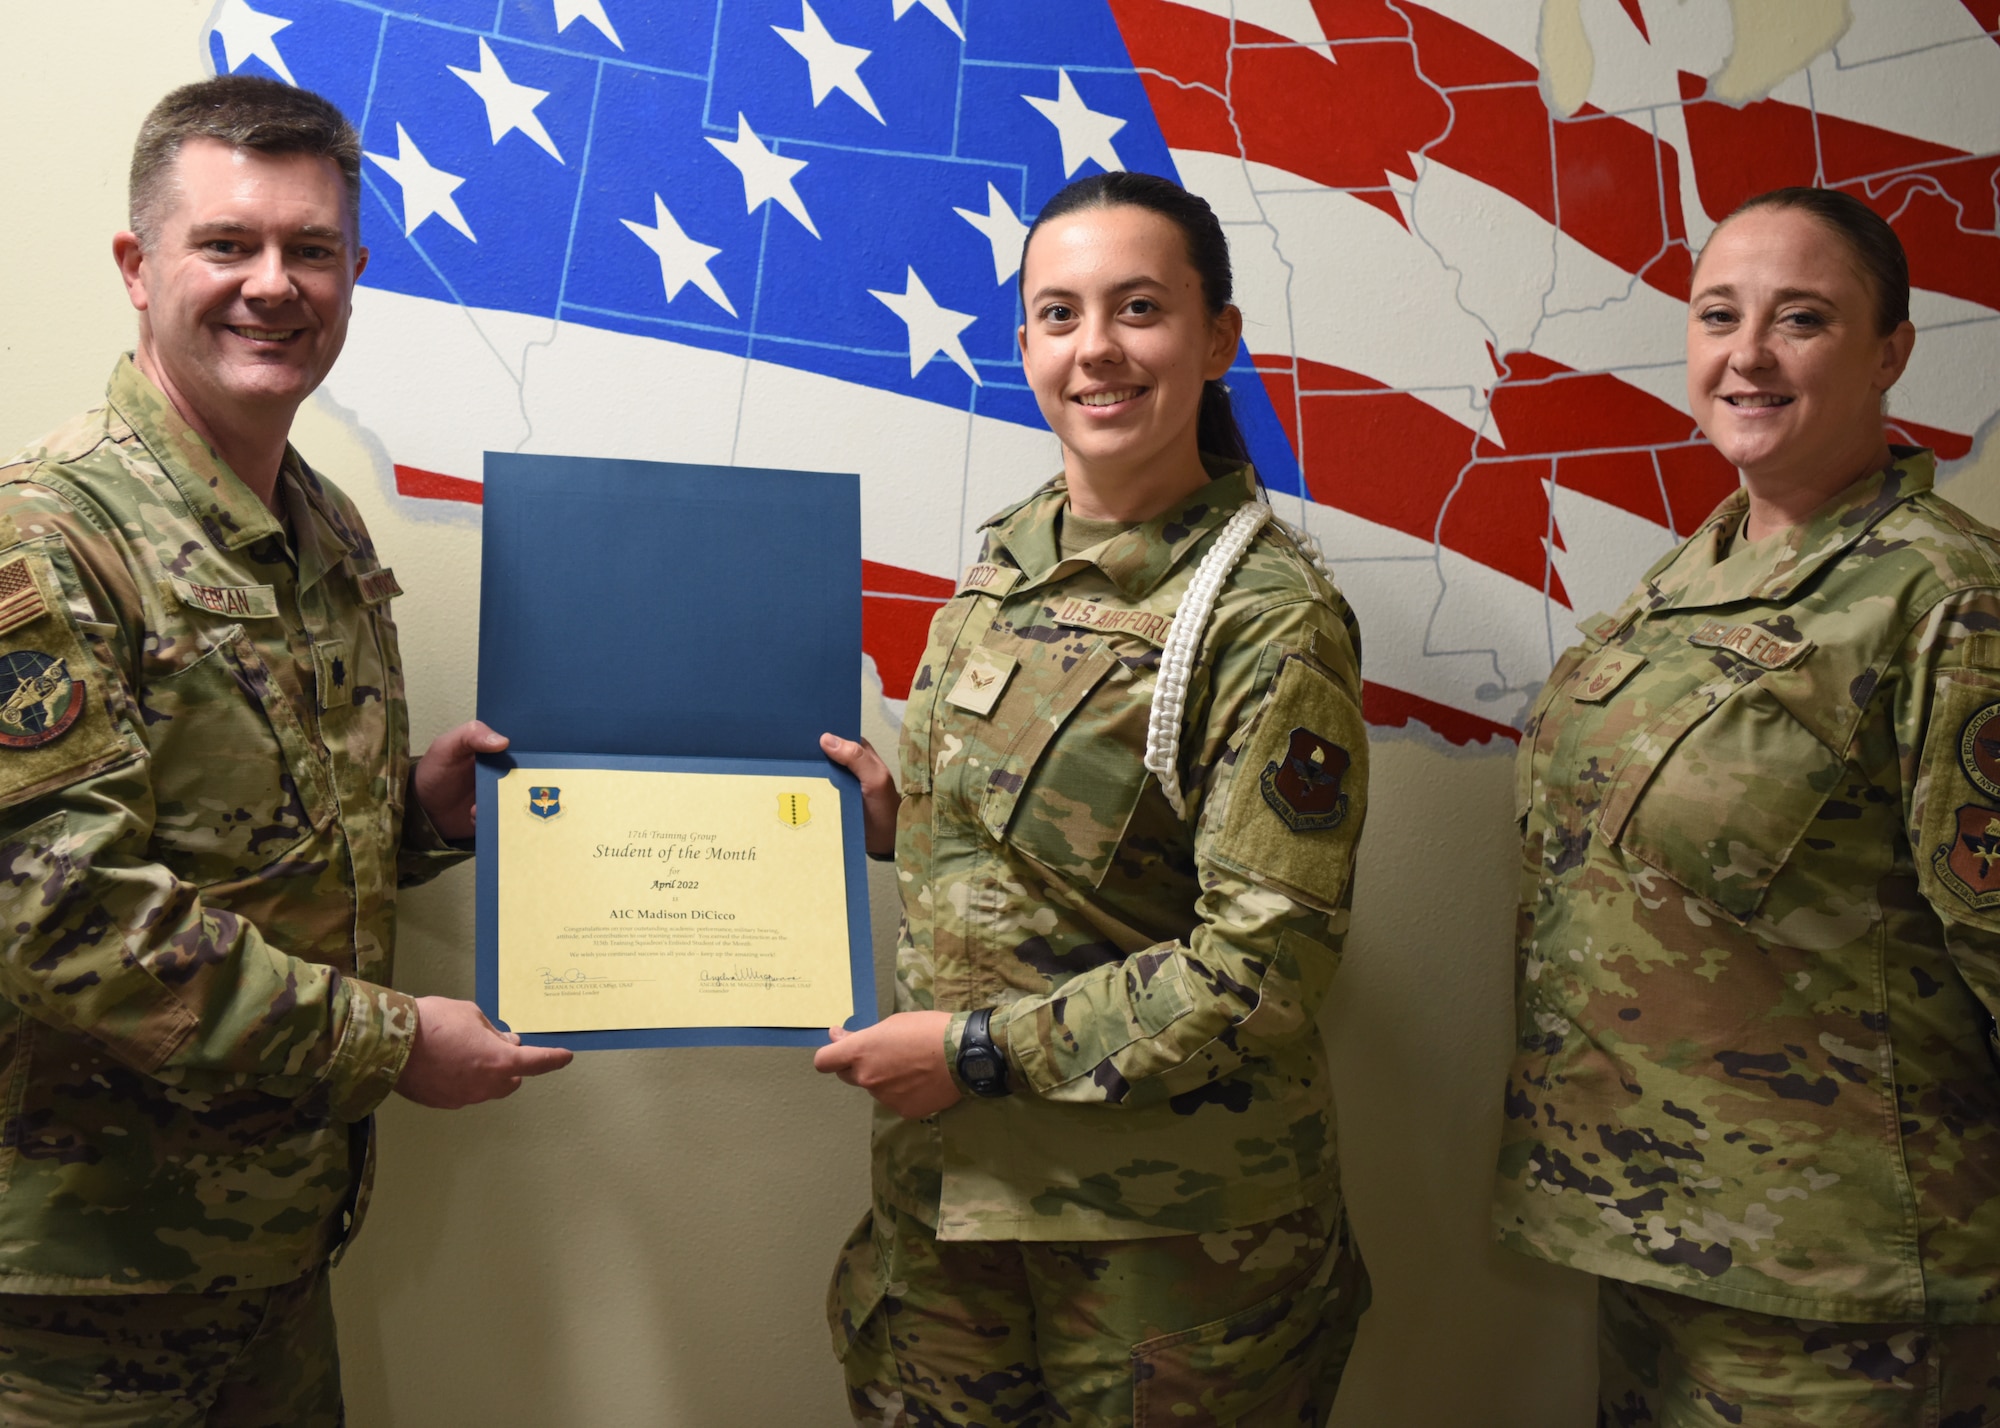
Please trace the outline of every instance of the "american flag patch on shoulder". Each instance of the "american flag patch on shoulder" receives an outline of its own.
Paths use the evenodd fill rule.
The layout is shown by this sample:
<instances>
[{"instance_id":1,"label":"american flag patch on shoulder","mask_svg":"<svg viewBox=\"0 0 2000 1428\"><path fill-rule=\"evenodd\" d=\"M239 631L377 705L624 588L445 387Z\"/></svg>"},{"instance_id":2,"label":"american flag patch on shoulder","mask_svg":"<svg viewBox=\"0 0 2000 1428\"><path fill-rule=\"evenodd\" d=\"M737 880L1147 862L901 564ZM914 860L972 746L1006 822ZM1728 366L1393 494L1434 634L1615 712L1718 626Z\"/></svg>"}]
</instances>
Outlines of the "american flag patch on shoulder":
<instances>
[{"instance_id":1,"label":"american flag patch on shoulder","mask_svg":"<svg viewBox=\"0 0 2000 1428\"><path fill-rule=\"evenodd\" d=\"M49 609L46 598L35 577L25 556L0 566L0 634L14 630L42 616Z\"/></svg>"}]
</instances>

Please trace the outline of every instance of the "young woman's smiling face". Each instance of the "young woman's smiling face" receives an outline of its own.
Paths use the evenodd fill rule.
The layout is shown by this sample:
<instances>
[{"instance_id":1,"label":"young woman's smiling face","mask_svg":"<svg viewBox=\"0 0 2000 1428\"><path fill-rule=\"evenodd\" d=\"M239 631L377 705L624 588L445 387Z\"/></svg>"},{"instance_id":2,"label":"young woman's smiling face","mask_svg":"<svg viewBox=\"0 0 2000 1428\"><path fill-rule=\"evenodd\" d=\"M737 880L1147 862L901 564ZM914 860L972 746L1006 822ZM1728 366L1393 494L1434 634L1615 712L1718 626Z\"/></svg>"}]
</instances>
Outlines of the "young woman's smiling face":
<instances>
[{"instance_id":1,"label":"young woman's smiling face","mask_svg":"<svg viewBox=\"0 0 2000 1428\"><path fill-rule=\"evenodd\" d=\"M1242 319L1233 306L1211 315L1182 231L1171 219L1142 207L1124 205L1080 209L1037 228L1023 260L1024 322L1019 335L1025 373L1045 419L1063 443L1073 503L1081 510L1108 498L1112 514L1135 519L1132 496L1163 509L1206 482L1196 447L1196 426L1204 384L1225 374L1236 354Z\"/></svg>"},{"instance_id":2,"label":"young woman's smiling face","mask_svg":"<svg viewBox=\"0 0 2000 1428\"><path fill-rule=\"evenodd\" d=\"M1772 207L1751 210L1727 221L1709 240L1694 274L1688 329L1688 392L1691 412L1708 438L1755 489L1817 487L1829 496L1888 460L1881 401L1906 366L1915 330L1906 322L1888 335L1878 330L1877 294L1846 241L1825 223L1798 209Z\"/></svg>"}]
</instances>

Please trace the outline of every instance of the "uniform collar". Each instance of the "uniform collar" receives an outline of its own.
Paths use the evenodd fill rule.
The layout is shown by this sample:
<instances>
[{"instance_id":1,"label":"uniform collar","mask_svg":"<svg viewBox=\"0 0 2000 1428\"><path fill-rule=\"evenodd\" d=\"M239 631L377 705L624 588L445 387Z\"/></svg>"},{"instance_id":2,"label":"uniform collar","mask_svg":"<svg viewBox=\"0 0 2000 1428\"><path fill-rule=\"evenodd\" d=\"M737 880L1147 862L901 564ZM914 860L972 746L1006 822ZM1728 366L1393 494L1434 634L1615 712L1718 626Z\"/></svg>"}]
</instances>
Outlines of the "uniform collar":
<instances>
[{"instance_id":1,"label":"uniform collar","mask_svg":"<svg viewBox=\"0 0 2000 1428\"><path fill-rule=\"evenodd\" d=\"M1741 529L1748 506L1747 493L1740 489L1725 499L1675 557L1652 578L1653 606L1694 609L1746 600L1772 601L1790 598L1821 567L1851 547L1898 504L1933 489L1935 470L1934 455L1924 448L1892 447L1892 463L1845 488L1798 525L1751 545L1743 540Z\"/></svg>"},{"instance_id":2,"label":"uniform collar","mask_svg":"<svg viewBox=\"0 0 2000 1428\"><path fill-rule=\"evenodd\" d=\"M282 523L180 414L163 392L140 370L129 353L120 357L107 388L107 404L131 429L179 491L188 508L218 547L238 551L268 537L285 535ZM355 548L354 540L327 500L322 484L288 443L280 468L277 489L291 519L300 561L301 584L309 585Z\"/></svg>"},{"instance_id":3,"label":"uniform collar","mask_svg":"<svg viewBox=\"0 0 2000 1428\"><path fill-rule=\"evenodd\" d=\"M1255 476L1251 465L1202 456L1211 478L1209 483L1160 516L1134 526L1086 552L1064 560L1059 557L1057 523L1067 497L1066 482L1059 476L1029 499L989 521L989 558L1003 551L1023 573L1022 590L1089 565L1095 565L1109 577L1127 600L1140 600L1161 583L1201 541L1253 496Z\"/></svg>"}]
</instances>

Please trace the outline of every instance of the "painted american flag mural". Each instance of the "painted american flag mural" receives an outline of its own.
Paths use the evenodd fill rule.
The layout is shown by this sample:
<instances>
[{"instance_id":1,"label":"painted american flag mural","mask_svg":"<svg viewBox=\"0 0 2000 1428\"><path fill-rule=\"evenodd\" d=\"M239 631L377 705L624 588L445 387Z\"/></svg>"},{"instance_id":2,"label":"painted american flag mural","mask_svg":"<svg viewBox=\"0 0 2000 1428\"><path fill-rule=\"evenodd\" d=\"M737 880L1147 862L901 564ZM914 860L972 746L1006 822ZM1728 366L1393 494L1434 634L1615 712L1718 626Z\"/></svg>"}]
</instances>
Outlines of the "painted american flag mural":
<instances>
[{"instance_id":1,"label":"painted american flag mural","mask_svg":"<svg viewBox=\"0 0 2000 1428\"><path fill-rule=\"evenodd\" d=\"M862 472L866 649L892 706L906 696L930 614L977 551L977 523L1055 471L1060 458L1015 364L1015 271L1026 220L1068 178L1118 166L1172 174L1212 202L1231 232L1247 334L1231 387L1257 463L1281 511L1318 534L1364 626L1370 722L1421 726L1456 744L1504 747L1577 618L1607 607L1735 482L1686 415L1681 356L1691 252L1740 198L1787 182L1845 187L1892 219L1911 254L1920 343L1890 412L1896 435L1963 459L2000 409L2000 0L1853 0L1853 24L1831 51L1747 105L1710 97L1733 43L1728 0L1582 0L1594 60L1587 102L1568 117L1550 111L1536 62L1539 6L1522 0L224 0L203 37L215 70L269 73L329 94L362 128L368 268L347 353L326 393L381 445L413 512L475 501L485 448Z\"/></svg>"}]
</instances>

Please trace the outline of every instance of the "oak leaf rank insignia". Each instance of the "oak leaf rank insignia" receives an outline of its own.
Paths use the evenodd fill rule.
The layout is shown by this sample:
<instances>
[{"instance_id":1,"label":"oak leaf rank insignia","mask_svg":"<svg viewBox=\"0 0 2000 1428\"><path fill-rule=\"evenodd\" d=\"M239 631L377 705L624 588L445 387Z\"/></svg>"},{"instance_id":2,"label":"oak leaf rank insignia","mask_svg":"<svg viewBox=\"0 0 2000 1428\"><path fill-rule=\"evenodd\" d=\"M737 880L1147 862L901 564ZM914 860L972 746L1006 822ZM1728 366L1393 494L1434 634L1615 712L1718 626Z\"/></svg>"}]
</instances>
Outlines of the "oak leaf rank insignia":
<instances>
[{"instance_id":1,"label":"oak leaf rank insignia","mask_svg":"<svg viewBox=\"0 0 2000 1428\"><path fill-rule=\"evenodd\" d=\"M1341 783L1352 761L1347 751L1304 726L1292 728L1284 756L1267 764L1259 779L1265 801L1293 833L1327 830L1338 826L1346 818L1350 803Z\"/></svg>"}]
</instances>

